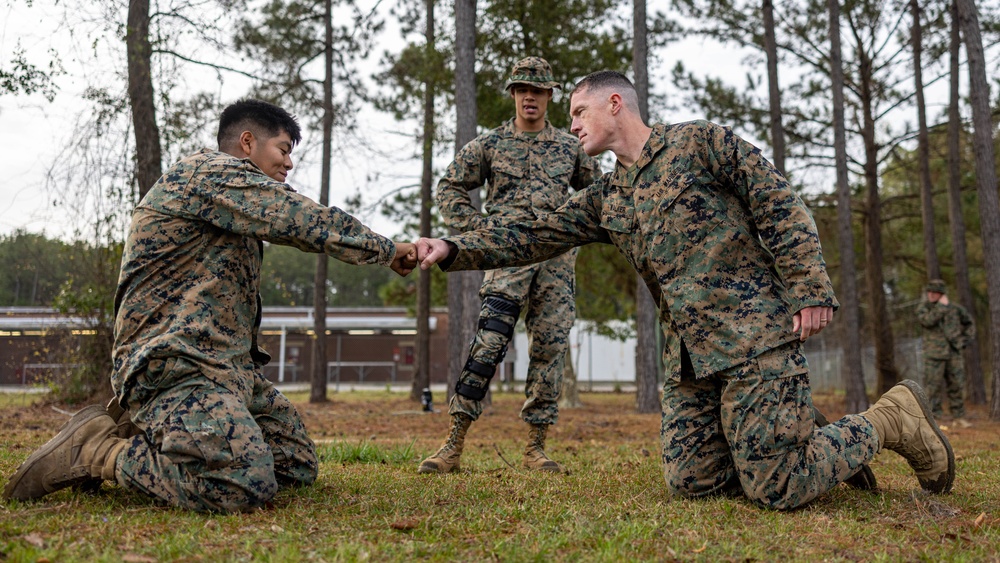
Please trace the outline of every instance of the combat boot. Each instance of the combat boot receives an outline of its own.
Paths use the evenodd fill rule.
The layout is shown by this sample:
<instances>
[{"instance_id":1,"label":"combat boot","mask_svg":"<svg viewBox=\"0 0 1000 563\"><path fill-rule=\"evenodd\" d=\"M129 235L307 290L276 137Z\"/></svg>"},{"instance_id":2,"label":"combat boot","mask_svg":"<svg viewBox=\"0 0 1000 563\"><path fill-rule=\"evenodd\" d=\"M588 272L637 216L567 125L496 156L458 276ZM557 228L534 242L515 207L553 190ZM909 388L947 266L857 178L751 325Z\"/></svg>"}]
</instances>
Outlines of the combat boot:
<instances>
[{"instance_id":1,"label":"combat boot","mask_svg":"<svg viewBox=\"0 0 1000 563\"><path fill-rule=\"evenodd\" d=\"M529 435L529 440L524 453L523 466L528 469L555 472L562 472L563 468L556 462L548 458L544 451L545 441L548 425L546 424L530 424Z\"/></svg>"},{"instance_id":2,"label":"combat boot","mask_svg":"<svg viewBox=\"0 0 1000 563\"><path fill-rule=\"evenodd\" d=\"M418 469L418 473L438 473L443 474L460 469L460 459L463 449L465 436L472 422L471 418L464 414L459 414L452 415L452 424L449 435L444 444L435 454L422 461Z\"/></svg>"},{"instance_id":3,"label":"combat boot","mask_svg":"<svg viewBox=\"0 0 1000 563\"><path fill-rule=\"evenodd\" d=\"M107 413L115 422L117 427L116 434L119 438L130 438L141 433L141 429L132 422L128 411L121 406L116 395L108 403L106 409Z\"/></svg>"},{"instance_id":4,"label":"combat boot","mask_svg":"<svg viewBox=\"0 0 1000 563\"><path fill-rule=\"evenodd\" d=\"M117 458L128 441L117 436L117 424L108 414L104 406L92 405L81 410L62 427L57 435L30 456L18 469L4 488L3 499L27 500L39 498L63 488L84 483L96 478L114 480Z\"/></svg>"},{"instance_id":5,"label":"combat boot","mask_svg":"<svg viewBox=\"0 0 1000 563\"><path fill-rule=\"evenodd\" d=\"M129 438L142 433L142 430L132 422L128 410L121 406L117 397L113 395L106 407L107 414L115 421L117 428L115 434L120 438ZM98 477L74 485L75 489L86 493L93 494L99 490L103 480Z\"/></svg>"},{"instance_id":6,"label":"combat boot","mask_svg":"<svg viewBox=\"0 0 1000 563\"><path fill-rule=\"evenodd\" d=\"M894 451L903 456L914 470L923 489L935 493L946 493L951 490L954 478L955 466L954 453L948 440L938 427L931 413L931 408L918 384L910 380L904 380L885 393L876 403L861 415L871 422L878 436L880 450L884 448Z\"/></svg>"}]
</instances>

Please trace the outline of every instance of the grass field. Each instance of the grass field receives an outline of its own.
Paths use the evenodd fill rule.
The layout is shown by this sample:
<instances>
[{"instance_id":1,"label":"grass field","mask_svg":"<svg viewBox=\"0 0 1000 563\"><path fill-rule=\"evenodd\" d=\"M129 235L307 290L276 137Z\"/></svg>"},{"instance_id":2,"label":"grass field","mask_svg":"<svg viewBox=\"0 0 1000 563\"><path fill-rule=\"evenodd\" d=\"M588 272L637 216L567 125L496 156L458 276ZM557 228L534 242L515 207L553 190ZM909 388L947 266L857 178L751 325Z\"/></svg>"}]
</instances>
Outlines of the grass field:
<instances>
[{"instance_id":1,"label":"grass field","mask_svg":"<svg viewBox=\"0 0 1000 563\"><path fill-rule=\"evenodd\" d=\"M305 395L293 395L322 458L319 480L313 487L281 491L268 508L238 515L197 514L158 506L146 499L106 483L97 496L62 490L36 503L0 502L0 561L411 561L635 561L1000 561L1000 424L987 421L984 408L971 409L972 428L947 428L959 464L953 494L939 496L924 494L903 459L891 452L882 453L872 465L881 486L878 493L857 492L842 485L804 508L789 512L766 511L741 498L679 499L666 495L659 460L659 415L634 415L634 395L617 393L583 394L584 408L562 410L559 423L550 430L548 453L570 470L564 475L531 473L519 468L527 428L517 417L522 395L495 393L492 410L470 429L461 473L439 476L417 475L416 464L439 447L449 425L446 413L424 414L400 392L332 392L330 404L308 405ZM0 469L4 482L21 461L56 432L73 407L46 404L44 396L0 396ZM819 396L816 401L832 418L842 414L836 398Z\"/></svg>"}]
</instances>

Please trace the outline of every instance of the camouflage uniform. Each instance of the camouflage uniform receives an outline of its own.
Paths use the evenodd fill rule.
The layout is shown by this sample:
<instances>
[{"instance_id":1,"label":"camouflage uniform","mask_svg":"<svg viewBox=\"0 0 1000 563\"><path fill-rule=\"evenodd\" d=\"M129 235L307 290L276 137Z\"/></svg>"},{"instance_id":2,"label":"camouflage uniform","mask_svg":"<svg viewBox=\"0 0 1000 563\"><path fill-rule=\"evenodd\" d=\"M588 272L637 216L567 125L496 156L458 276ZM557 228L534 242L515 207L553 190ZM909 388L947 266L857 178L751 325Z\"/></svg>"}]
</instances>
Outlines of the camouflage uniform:
<instances>
[{"instance_id":1,"label":"camouflage uniform","mask_svg":"<svg viewBox=\"0 0 1000 563\"><path fill-rule=\"evenodd\" d=\"M571 187L580 190L600 178L596 161L585 154L574 136L556 129L546 121L544 129L536 134L517 131L513 118L501 126L473 140L461 149L437 186L437 203L447 223L456 230L467 231L518 220L528 221L556 209L569 197ZM525 313L525 322L530 339L529 362L525 392L527 398L521 412L522 419L530 424L554 424L558 417L557 401L560 393L569 333L575 319L575 265L576 249L546 261L526 266L495 269L486 273L479 295L485 300L490 295L501 296L517 304ZM491 330L478 330L469 357L481 363L491 363L506 350L508 339ZM464 413L475 421L481 413L481 402L455 393L450 401L449 414ZM484 203L485 216L473 207L468 191L488 185ZM498 315L484 304L480 318L481 323Z\"/></svg>"},{"instance_id":2,"label":"camouflage uniform","mask_svg":"<svg viewBox=\"0 0 1000 563\"><path fill-rule=\"evenodd\" d=\"M160 178L135 210L124 252L117 296L112 384L118 399L143 433L131 438L115 469L117 482L179 507L207 511L236 511L262 505L273 497L279 486L313 483L319 471L315 449L293 405L262 376L260 368L270 358L255 345L260 321L259 288L263 241L294 246L309 252L324 252L344 262L390 264L395 254L394 242L376 234L339 209L323 207L264 175L252 162L207 149L179 161Z\"/></svg>"},{"instance_id":3,"label":"camouflage uniform","mask_svg":"<svg viewBox=\"0 0 1000 563\"><path fill-rule=\"evenodd\" d=\"M925 329L923 340L924 383L934 415L939 417L942 413L942 391L946 391L950 407L950 413L953 417L960 418L964 416L964 400L965 374L962 350L968 346L970 338L974 337L974 325L968 312L960 305L952 303L946 305L939 302L931 302L924 299L918 307L917 316L920 323ZM927 290L945 294L943 282L939 285L928 285Z\"/></svg>"},{"instance_id":4,"label":"camouflage uniform","mask_svg":"<svg viewBox=\"0 0 1000 563\"><path fill-rule=\"evenodd\" d=\"M574 195L559 210L538 219L448 238L459 250L440 264L446 269L487 269L542 260L574 247L594 242L614 244L641 275L657 300L665 339L664 359L666 371L661 432L665 478L672 493L699 497L739 485L748 497L766 506L785 509L800 506L853 475L878 452L879 441L873 424L860 415L850 415L823 428L815 428L806 362L792 329L793 313L810 306L838 306L825 267L816 227L807 209L778 171L752 146L724 127L702 121L654 127L635 166L627 169L619 163L600 183Z\"/></svg>"}]
</instances>

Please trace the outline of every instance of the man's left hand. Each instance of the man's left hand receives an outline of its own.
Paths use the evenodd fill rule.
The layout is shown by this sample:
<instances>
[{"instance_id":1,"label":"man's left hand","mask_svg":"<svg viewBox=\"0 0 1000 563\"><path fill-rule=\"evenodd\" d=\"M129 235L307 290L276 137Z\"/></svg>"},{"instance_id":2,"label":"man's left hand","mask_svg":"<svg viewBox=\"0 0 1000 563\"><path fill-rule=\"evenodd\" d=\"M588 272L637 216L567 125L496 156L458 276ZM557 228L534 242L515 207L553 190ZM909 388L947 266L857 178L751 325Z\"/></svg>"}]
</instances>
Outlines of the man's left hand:
<instances>
[{"instance_id":1,"label":"man's left hand","mask_svg":"<svg viewBox=\"0 0 1000 563\"><path fill-rule=\"evenodd\" d=\"M810 336L818 333L825 328L832 322L834 311L832 307L806 307L793 315L793 332L799 333L800 341L804 341Z\"/></svg>"}]
</instances>

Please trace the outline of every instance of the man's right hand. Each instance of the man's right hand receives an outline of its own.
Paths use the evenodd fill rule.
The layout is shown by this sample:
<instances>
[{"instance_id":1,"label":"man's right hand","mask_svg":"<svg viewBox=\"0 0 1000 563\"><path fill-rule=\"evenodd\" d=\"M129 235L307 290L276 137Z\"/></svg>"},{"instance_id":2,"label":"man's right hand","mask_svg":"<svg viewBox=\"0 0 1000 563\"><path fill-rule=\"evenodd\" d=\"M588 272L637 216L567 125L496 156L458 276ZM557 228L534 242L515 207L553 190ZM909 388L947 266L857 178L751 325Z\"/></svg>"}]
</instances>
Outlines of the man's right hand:
<instances>
[{"instance_id":1,"label":"man's right hand","mask_svg":"<svg viewBox=\"0 0 1000 563\"><path fill-rule=\"evenodd\" d=\"M441 239L421 238L415 243L417 254L417 259L422 270L427 270L433 265L447 258L449 254L449 248L447 242Z\"/></svg>"},{"instance_id":2,"label":"man's right hand","mask_svg":"<svg viewBox=\"0 0 1000 563\"><path fill-rule=\"evenodd\" d=\"M949 301L946 294L942 294L938 301L940 304L944 305L948 305Z\"/></svg>"},{"instance_id":3,"label":"man's right hand","mask_svg":"<svg viewBox=\"0 0 1000 563\"><path fill-rule=\"evenodd\" d=\"M410 243L396 242L396 254L390 266L391 269L400 275L406 277L417 265L417 253L414 244Z\"/></svg>"}]
</instances>

